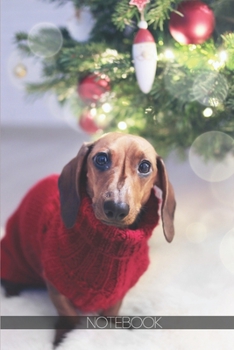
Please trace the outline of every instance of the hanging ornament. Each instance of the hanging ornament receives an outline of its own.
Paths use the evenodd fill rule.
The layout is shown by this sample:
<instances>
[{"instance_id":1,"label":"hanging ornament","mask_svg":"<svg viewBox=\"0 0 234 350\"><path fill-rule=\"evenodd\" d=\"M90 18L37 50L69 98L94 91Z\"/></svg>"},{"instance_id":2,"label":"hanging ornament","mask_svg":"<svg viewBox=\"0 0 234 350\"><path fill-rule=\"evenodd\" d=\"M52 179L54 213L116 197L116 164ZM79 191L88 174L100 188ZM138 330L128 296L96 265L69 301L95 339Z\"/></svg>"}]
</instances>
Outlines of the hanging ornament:
<instances>
[{"instance_id":1,"label":"hanging ornament","mask_svg":"<svg viewBox=\"0 0 234 350\"><path fill-rule=\"evenodd\" d=\"M149 0L131 0L129 4L132 5L138 6L137 7L140 13L144 10L145 5L151 1Z\"/></svg>"},{"instance_id":2,"label":"hanging ornament","mask_svg":"<svg viewBox=\"0 0 234 350\"><path fill-rule=\"evenodd\" d=\"M27 68L24 64L20 63L19 63L14 67L13 72L14 76L17 78L22 79L20 78L25 78L27 74Z\"/></svg>"},{"instance_id":3,"label":"hanging ornament","mask_svg":"<svg viewBox=\"0 0 234 350\"><path fill-rule=\"evenodd\" d=\"M134 39L132 52L133 56L135 71L138 84L142 92L146 94L151 90L154 80L156 71L157 61L157 55L156 44L152 35L147 28L148 27L147 23L144 19L144 7L150 0L131 0L130 3L132 5L136 5L141 13L141 20L138 25L139 29Z\"/></svg>"},{"instance_id":4,"label":"hanging ornament","mask_svg":"<svg viewBox=\"0 0 234 350\"><path fill-rule=\"evenodd\" d=\"M185 1L180 3L176 10L183 15L179 15L178 13L172 12L169 23L169 29L171 34L175 40L182 44L200 44L206 41L211 36L215 26L215 19L213 11L205 4L200 1L195 0L193 1Z\"/></svg>"},{"instance_id":5,"label":"hanging ornament","mask_svg":"<svg viewBox=\"0 0 234 350\"><path fill-rule=\"evenodd\" d=\"M100 126L99 128L95 120L93 115L89 112L91 111L84 111L81 115L79 121L79 125L82 130L89 134L93 134L100 130Z\"/></svg>"},{"instance_id":6,"label":"hanging ornament","mask_svg":"<svg viewBox=\"0 0 234 350\"><path fill-rule=\"evenodd\" d=\"M39 62L35 62L33 58L20 55L17 51L13 51L10 55L8 59L7 66L7 72L12 84L16 87L23 90L24 89L26 84L29 83L34 80L41 81L41 66Z\"/></svg>"},{"instance_id":7,"label":"hanging ornament","mask_svg":"<svg viewBox=\"0 0 234 350\"><path fill-rule=\"evenodd\" d=\"M110 80L108 76L103 74L91 74L84 78L78 85L78 86L77 90L80 98L85 102L91 103L93 102L97 102L101 98L103 94L109 92L110 90Z\"/></svg>"},{"instance_id":8,"label":"hanging ornament","mask_svg":"<svg viewBox=\"0 0 234 350\"><path fill-rule=\"evenodd\" d=\"M78 41L79 42L85 42L89 40L91 32L95 24L95 20L92 13L88 7L85 6L75 10L75 14L67 21L67 28L72 38Z\"/></svg>"}]
</instances>

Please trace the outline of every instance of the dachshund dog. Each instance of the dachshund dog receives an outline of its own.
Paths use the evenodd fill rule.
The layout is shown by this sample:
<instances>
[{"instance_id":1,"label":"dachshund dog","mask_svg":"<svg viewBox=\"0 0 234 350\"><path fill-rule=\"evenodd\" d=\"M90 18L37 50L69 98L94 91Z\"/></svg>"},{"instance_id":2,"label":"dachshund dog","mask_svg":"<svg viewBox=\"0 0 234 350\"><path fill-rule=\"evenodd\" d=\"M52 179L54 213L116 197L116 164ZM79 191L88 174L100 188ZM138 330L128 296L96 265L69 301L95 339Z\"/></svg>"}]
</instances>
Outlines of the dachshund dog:
<instances>
[{"instance_id":1,"label":"dachshund dog","mask_svg":"<svg viewBox=\"0 0 234 350\"><path fill-rule=\"evenodd\" d=\"M175 207L174 191L169 181L163 160L158 155L150 143L141 137L119 133L107 133L96 141L84 144L76 156L63 169L59 177L51 177L41 181L26 196L17 210L9 220L7 225L6 234L2 241L2 277L7 295L15 295L25 286L30 284L35 285L46 284L50 297L60 316L77 316L77 310L97 312L105 316L117 316L124 296L128 289L132 287L148 266L148 251L147 241L158 222L160 210L165 238L168 242L172 241L174 234L173 222ZM57 329L54 345L59 343L67 330ZM65 249L68 244L70 251ZM12 246L17 246L17 251ZM75 328L71 323L70 328Z\"/></svg>"}]
</instances>

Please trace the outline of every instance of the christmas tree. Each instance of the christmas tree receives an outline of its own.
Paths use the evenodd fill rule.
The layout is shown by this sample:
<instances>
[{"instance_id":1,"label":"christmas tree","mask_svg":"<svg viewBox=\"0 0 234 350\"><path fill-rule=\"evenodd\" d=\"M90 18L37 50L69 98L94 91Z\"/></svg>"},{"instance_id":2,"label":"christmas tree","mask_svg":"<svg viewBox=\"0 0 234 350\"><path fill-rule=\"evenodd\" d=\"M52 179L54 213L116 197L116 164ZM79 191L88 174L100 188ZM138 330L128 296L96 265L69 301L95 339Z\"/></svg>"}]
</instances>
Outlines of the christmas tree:
<instances>
[{"instance_id":1,"label":"christmas tree","mask_svg":"<svg viewBox=\"0 0 234 350\"><path fill-rule=\"evenodd\" d=\"M33 57L42 64L43 81L26 85L27 92L36 97L52 91L61 105L69 104L83 129L100 136L100 128L105 132L116 130L140 135L146 138L154 145L160 154L164 154L173 149L184 152L200 134L210 131L220 131L234 138L234 4L234 0L199 1L163 0L46 0L61 6L69 1L74 4L75 19L78 23L83 12L88 11L93 25L86 41L77 39L70 28L42 28L36 33L17 33L15 38L18 49L26 55ZM152 85L147 93L141 91L136 78L136 67L132 55L132 46L138 30L138 22L148 25L148 30L156 42L157 50L157 69L152 81ZM233 143L225 146L217 137L216 156L221 158L223 153L234 149ZM204 145L200 151L209 157L210 149ZM204 26L208 28L206 33L196 33L197 24L202 31ZM203 18L199 10L205 10L210 15ZM198 12L191 10L191 4L198 6ZM184 21L186 16L190 16L188 22ZM149 59L146 53L142 59Z\"/></svg>"}]
</instances>

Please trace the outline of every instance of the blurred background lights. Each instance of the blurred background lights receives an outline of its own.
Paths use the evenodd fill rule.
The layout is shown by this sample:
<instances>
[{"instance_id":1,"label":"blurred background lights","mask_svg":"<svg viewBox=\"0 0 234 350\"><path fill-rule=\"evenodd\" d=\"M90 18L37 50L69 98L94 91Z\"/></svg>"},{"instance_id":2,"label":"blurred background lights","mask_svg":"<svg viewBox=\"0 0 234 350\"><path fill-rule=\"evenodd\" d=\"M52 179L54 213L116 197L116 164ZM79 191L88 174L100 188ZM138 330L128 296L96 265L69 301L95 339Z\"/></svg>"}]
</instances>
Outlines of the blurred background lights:
<instances>
[{"instance_id":1,"label":"blurred background lights","mask_svg":"<svg viewBox=\"0 0 234 350\"><path fill-rule=\"evenodd\" d=\"M227 96L229 87L226 78L221 74L217 72L206 70L208 71L203 71L198 74L194 81L192 90L194 99L203 105L210 107L210 106L214 107L224 102ZM216 64L218 65L221 63L219 62ZM214 66L216 63L211 64Z\"/></svg>"},{"instance_id":2,"label":"blurred background lights","mask_svg":"<svg viewBox=\"0 0 234 350\"><path fill-rule=\"evenodd\" d=\"M202 134L196 138L191 147L189 151L189 159L190 165L196 175L203 179L207 181L213 182L217 182L225 180L234 174L234 139L228 135L224 133L217 131L211 131Z\"/></svg>"},{"instance_id":3,"label":"blurred background lights","mask_svg":"<svg viewBox=\"0 0 234 350\"><path fill-rule=\"evenodd\" d=\"M91 108L90 111L91 116L95 117L97 113L97 112L96 108Z\"/></svg>"},{"instance_id":4,"label":"blurred background lights","mask_svg":"<svg viewBox=\"0 0 234 350\"><path fill-rule=\"evenodd\" d=\"M126 130L127 128L127 124L123 121L122 121L118 123L118 128L121 130Z\"/></svg>"},{"instance_id":5,"label":"blurred background lights","mask_svg":"<svg viewBox=\"0 0 234 350\"><path fill-rule=\"evenodd\" d=\"M225 181L213 183L210 184L212 193L217 200L222 203L227 207L231 208L233 212L233 222L234 220L234 195L233 197L234 191L234 175L232 175L232 176L225 180Z\"/></svg>"},{"instance_id":6,"label":"blurred background lights","mask_svg":"<svg viewBox=\"0 0 234 350\"><path fill-rule=\"evenodd\" d=\"M192 89L194 80L189 77L187 73L187 70L180 66L172 64L172 60L168 60L167 62L168 62L166 69L164 73L164 82L166 90L173 96L178 99L184 101L188 102L189 101L194 101L194 97Z\"/></svg>"},{"instance_id":7,"label":"blurred background lights","mask_svg":"<svg viewBox=\"0 0 234 350\"><path fill-rule=\"evenodd\" d=\"M20 63L16 65L13 70L13 74L18 78L20 78L20 79L25 77L27 74L27 68L24 64Z\"/></svg>"},{"instance_id":8,"label":"blurred background lights","mask_svg":"<svg viewBox=\"0 0 234 350\"><path fill-rule=\"evenodd\" d=\"M102 108L105 113L109 113L112 109L112 106L108 103L104 103L102 106Z\"/></svg>"},{"instance_id":9,"label":"blurred background lights","mask_svg":"<svg viewBox=\"0 0 234 350\"><path fill-rule=\"evenodd\" d=\"M38 82L42 81L41 80L41 66L39 62L35 61L34 57L29 57L21 56L17 51L13 51L10 55L8 59L7 67L8 75L10 79L12 84L16 87L23 90L24 89L26 84L31 82L35 80Z\"/></svg>"},{"instance_id":10,"label":"blurred background lights","mask_svg":"<svg viewBox=\"0 0 234 350\"><path fill-rule=\"evenodd\" d=\"M227 52L225 51L221 51L219 54L220 61L223 62L227 61L228 56L227 58Z\"/></svg>"},{"instance_id":11,"label":"blurred background lights","mask_svg":"<svg viewBox=\"0 0 234 350\"><path fill-rule=\"evenodd\" d=\"M217 206L215 205L211 208L206 207L208 208L199 217L200 223L201 221L205 226L210 237L215 234L219 235L223 235L231 229L233 228L234 220L234 214L233 209L229 206L225 205L221 205L218 202ZM217 182L214 184L218 184Z\"/></svg>"},{"instance_id":12,"label":"blurred background lights","mask_svg":"<svg viewBox=\"0 0 234 350\"><path fill-rule=\"evenodd\" d=\"M233 274L234 274L234 229L233 229L226 233L221 242L220 247L220 257L223 264L227 270Z\"/></svg>"},{"instance_id":13,"label":"blurred background lights","mask_svg":"<svg viewBox=\"0 0 234 350\"><path fill-rule=\"evenodd\" d=\"M219 99L215 98L211 98L207 101L209 101L209 105L213 107L217 107L221 104L220 103Z\"/></svg>"},{"instance_id":14,"label":"blurred background lights","mask_svg":"<svg viewBox=\"0 0 234 350\"><path fill-rule=\"evenodd\" d=\"M63 43L63 39L62 34L58 27L51 23L38 23L29 31L28 38L28 45L33 54L40 57L45 58L51 57L57 54L61 48Z\"/></svg>"},{"instance_id":15,"label":"blurred background lights","mask_svg":"<svg viewBox=\"0 0 234 350\"><path fill-rule=\"evenodd\" d=\"M194 44L190 44L189 46L189 50L192 51L194 51L196 49L196 45Z\"/></svg>"},{"instance_id":16,"label":"blurred background lights","mask_svg":"<svg viewBox=\"0 0 234 350\"><path fill-rule=\"evenodd\" d=\"M101 115L98 115L97 119L99 120L97 121L104 122L106 119L106 115L104 114L100 114Z\"/></svg>"},{"instance_id":17,"label":"blurred background lights","mask_svg":"<svg viewBox=\"0 0 234 350\"><path fill-rule=\"evenodd\" d=\"M207 107L203 112L203 116L208 118L209 116L210 118L213 113L213 110L211 108Z\"/></svg>"},{"instance_id":18,"label":"blurred background lights","mask_svg":"<svg viewBox=\"0 0 234 350\"><path fill-rule=\"evenodd\" d=\"M164 54L166 59L174 59L175 57L173 51L169 49L166 49Z\"/></svg>"}]
</instances>

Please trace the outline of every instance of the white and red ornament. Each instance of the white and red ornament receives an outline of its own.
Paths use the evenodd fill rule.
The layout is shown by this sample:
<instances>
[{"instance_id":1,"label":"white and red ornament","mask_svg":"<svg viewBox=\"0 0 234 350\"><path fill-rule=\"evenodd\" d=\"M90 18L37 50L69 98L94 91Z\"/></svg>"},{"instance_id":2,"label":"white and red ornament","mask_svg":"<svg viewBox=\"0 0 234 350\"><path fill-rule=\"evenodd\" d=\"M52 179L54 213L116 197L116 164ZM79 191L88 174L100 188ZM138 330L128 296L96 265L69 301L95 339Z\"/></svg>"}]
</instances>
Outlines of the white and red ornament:
<instances>
[{"instance_id":1,"label":"white and red ornament","mask_svg":"<svg viewBox=\"0 0 234 350\"><path fill-rule=\"evenodd\" d=\"M79 96L84 102L91 103L97 102L102 97L104 93L106 93L110 91L110 80L108 76L103 74L91 74L89 75L83 79L81 81L78 85L77 91Z\"/></svg>"},{"instance_id":2,"label":"white and red ornament","mask_svg":"<svg viewBox=\"0 0 234 350\"><path fill-rule=\"evenodd\" d=\"M150 92L154 81L156 71L157 63L157 53L156 44L154 39L152 35L147 28L148 27L147 23L144 19L143 12L145 4L149 2L149 0L131 0L129 4L136 5L141 13L142 20L139 22L138 27L140 28L136 35L134 39L132 53L134 62L135 72L138 84L142 92L146 94Z\"/></svg>"},{"instance_id":3,"label":"white and red ornament","mask_svg":"<svg viewBox=\"0 0 234 350\"><path fill-rule=\"evenodd\" d=\"M200 44L206 41L212 35L215 25L215 19L213 11L204 3L200 1L196 0L190 1L184 1L180 3L176 10L182 15L175 12L172 12L169 23L169 29L171 34L175 40L181 44Z\"/></svg>"}]
</instances>

